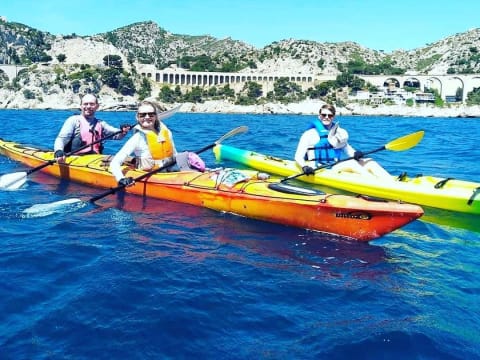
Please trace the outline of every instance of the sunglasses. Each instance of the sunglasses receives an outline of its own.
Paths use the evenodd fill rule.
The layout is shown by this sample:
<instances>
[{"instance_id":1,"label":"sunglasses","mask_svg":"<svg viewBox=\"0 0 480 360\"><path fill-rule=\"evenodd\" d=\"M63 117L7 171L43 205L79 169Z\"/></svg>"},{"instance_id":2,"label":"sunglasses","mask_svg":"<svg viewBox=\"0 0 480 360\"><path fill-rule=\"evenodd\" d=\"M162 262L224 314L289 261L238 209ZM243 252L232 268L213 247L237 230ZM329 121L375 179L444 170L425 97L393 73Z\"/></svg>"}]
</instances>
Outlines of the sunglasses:
<instances>
[{"instance_id":1,"label":"sunglasses","mask_svg":"<svg viewBox=\"0 0 480 360\"><path fill-rule=\"evenodd\" d=\"M328 117L332 118L335 116L332 114L321 113L320 115L323 117Z\"/></svg>"},{"instance_id":2,"label":"sunglasses","mask_svg":"<svg viewBox=\"0 0 480 360\"><path fill-rule=\"evenodd\" d=\"M137 114L139 118L144 118L148 115L149 117L153 117L157 115L156 112L144 112L140 113L137 113Z\"/></svg>"}]
</instances>

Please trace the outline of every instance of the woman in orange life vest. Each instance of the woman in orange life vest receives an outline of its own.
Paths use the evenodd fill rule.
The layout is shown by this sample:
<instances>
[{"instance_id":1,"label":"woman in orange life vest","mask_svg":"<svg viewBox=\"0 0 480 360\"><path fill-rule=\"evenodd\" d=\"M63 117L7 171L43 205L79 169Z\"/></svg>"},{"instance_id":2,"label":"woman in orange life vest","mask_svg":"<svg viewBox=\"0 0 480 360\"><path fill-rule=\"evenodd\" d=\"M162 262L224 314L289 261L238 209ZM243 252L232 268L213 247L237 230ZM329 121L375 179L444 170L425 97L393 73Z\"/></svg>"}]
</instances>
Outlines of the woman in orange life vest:
<instances>
[{"instance_id":1,"label":"woman in orange life vest","mask_svg":"<svg viewBox=\"0 0 480 360\"><path fill-rule=\"evenodd\" d=\"M318 119L314 120L309 128L302 135L297 146L295 157L295 161L302 169L305 175L313 175L315 172L314 168L320 166L332 163L331 170L357 173L364 176L373 176L384 179L392 179L392 176L382 167L377 162L370 158L365 158L363 153L352 148L348 143L349 136L347 131L339 127L339 123L334 121L336 110L334 106L329 104L324 104L320 109ZM353 158L350 160L335 164L338 160L342 160L348 158Z\"/></svg>"},{"instance_id":2,"label":"woman in orange life vest","mask_svg":"<svg viewBox=\"0 0 480 360\"><path fill-rule=\"evenodd\" d=\"M81 111L81 115L72 115L66 120L56 138L54 144L55 159L59 162L65 161L65 152L74 152L79 155L82 155L102 152L102 147L101 143L97 143L80 151L75 151L86 145L111 135L120 131L120 129L114 127L105 122L100 120L95 117L95 113L99 107L98 100L96 96L92 94L87 94L82 97L80 107ZM118 140L123 139L130 129L130 125L121 125L122 132L115 136L111 139Z\"/></svg>"},{"instance_id":3,"label":"woman in orange life vest","mask_svg":"<svg viewBox=\"0 0 480 360\"><path fill-rule=\"evenodd\" d=\"M110 164L110 170L118 182L122 186L128 186L134 183L133 178L124 176L121 166L128 156L133 153L135 154L135 165L137 169L148 171L158 168L164 168L163 171L172 171L185 170L194 168L201 171L205 171L205 166L203 162L196 154L187 152L177 153L171 132L164 123L158 119L158 107L153 101L142 101L139 106L137 112L136 117L138 124L133 128L134 133L113 158ZM192 164L198 165L195 168Z\"/></svg>"}]
</instances>

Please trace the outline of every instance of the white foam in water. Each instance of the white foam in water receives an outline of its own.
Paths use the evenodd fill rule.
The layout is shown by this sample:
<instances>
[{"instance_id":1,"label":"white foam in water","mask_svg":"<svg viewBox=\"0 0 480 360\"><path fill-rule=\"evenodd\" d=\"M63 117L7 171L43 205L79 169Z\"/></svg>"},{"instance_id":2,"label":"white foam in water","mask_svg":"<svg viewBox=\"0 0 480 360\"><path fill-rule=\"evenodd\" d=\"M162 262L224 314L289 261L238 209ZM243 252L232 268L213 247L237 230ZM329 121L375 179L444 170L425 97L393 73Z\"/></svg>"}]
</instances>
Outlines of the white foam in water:
<instances>
[{"instance_id":1,"label":"white foam in water","mask_svg":"<svg viewBox=\"0 0 480 360\"><path fill-rule=\"evenodd\" d=\"M56 213L61 213L66 211L80 209L88 204L79 199L67 199L51 203L43 204L36 204L22 211L23 217L29 218L40 217L44 217Z\"/></svg>"}]
</instances>

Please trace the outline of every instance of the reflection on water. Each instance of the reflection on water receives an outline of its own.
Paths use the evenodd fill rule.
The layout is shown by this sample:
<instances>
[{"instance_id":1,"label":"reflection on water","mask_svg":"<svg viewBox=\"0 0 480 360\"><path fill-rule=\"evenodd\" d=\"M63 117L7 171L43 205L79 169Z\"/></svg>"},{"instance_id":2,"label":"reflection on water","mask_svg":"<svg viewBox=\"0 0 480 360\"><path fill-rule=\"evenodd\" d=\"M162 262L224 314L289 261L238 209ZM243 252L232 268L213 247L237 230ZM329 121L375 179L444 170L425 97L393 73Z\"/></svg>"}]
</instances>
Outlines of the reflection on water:
<instances>
[{"instance_id":1,"label":"reflection on water","mask_svg":"<svg viewBox=\"0 0 480 360\"><path fill-rule=\"evenodd\" d=\"M344 239L336 236L258 221L231 214L221 213L207 209L184 204L121 194L117 194L101 206L112 207L130 213L137 229L141 229L132 239L136 241L148 241L154 253L146 256L168 256L169 251L177 251L181 247L183 251L182 262L189 258L199 262L206 258L216 257L234 259L240 263L253 265L257 267L271 267L291 271L304 271L305 267L298 269L298 263L308 267L308 276L313 278L336 277L343 277L345 272L364 278L374 278L384 270L374 269L377 264L383 265L386 255L382 247ZM156 239L176 237L174 248L160 241L152 240L151 232L156 234ZM257 255L252 258L252 253Z\"/></svg>"},{"instance_id":2,"label":"reflection on water","mask_svg":"<svg viewBox=\"0 0 480 360\"><path fill-rule=\"evenodd\" d=\"M443 210L434 208L423 207L425 212L421 219L423 221L447 227L459 228L476 232L480 232L480 215L469 214Z\"/></svg>"},{"instance_id":3,"label":"reflection on water","mask_svg":"<svg viewBox=\"0 0 480 360\"><path fill-rule=\"evenodd\" d=\"M83 207L65 207L63 216L88 218L93 223L102 222L102 228L112 227L111 232L129 231L131 240L150 245L143 249L143 256L147 258L170 256L174 253L182 261L202 261L206 258L217 257L236 257L238 261L260 267L272 267L292 271L305 271L296 269L295 264L305 265L309 270L307 276L314 278L333 278L345 276L345 272L360 277L371 278L379 275L375 265L384 263L386 255L382 247L344 239L336 236L263 222L190 205L125 194L121 191L98 200L94 205ZM46 198L53 201L64 200L63 194L86 201L104 190L58 180L45 174L39 174L32 185L43 192L31 199L35 208L35 202L44 203L45 199L45 192L53 195ZM53 221L61 221L61 214L55 214ZM258 257L250 257L253 252Z\"/></svg>"}]
</instances>

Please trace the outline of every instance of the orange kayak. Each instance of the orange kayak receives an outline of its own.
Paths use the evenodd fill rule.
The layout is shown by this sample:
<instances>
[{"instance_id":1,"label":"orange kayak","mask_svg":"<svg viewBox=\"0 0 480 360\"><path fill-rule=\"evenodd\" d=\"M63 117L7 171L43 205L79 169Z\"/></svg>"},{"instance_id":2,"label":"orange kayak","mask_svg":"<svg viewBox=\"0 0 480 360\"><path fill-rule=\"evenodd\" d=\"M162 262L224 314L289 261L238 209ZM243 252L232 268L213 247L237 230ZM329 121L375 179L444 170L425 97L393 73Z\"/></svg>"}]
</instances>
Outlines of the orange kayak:
<instances>
[{"instance_id":1,"label":"orange kayak","mask_svg":"<svg viewBox=\"0 0 480 360\"><path fill-rule=\"evenodd\" d=\"M257 171L228 168L219 168L203 172L190 171L158 173L144 179L125 189L126 193L189 204L269 222L333 234L361 241L369 241L389 233L415 220L423 215L423 209L417 205L336 194L327 194L316 190L279 183L279 179L267 178ZM54 163L41 169L43 173L99 188L111 188L117 186L115 179L108 169L111 156L105 155L68 156L65 164ZM0 154L31 167L36 167L53 160L53 152L30 147L0 139ZM125 165L123 169L126 176L136 178L145 173Z\"/></svg>"}]
</instances>

